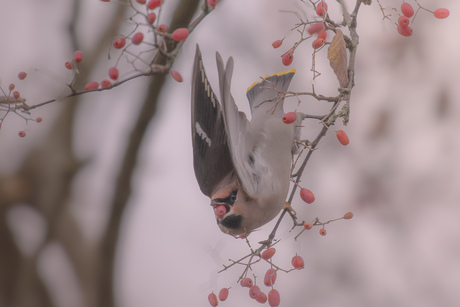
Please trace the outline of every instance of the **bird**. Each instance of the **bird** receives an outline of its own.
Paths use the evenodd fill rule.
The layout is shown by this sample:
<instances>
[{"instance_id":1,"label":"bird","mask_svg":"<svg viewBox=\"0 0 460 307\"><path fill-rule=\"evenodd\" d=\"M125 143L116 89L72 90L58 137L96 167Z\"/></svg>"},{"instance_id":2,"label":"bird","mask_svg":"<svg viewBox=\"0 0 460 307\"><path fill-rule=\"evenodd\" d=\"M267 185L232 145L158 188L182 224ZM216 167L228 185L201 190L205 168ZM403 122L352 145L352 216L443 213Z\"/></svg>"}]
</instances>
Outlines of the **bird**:
<instances>
[{"instance_id":1,"label":"bird","mask_svg":"<svg viewBox=\"0 0 460 307\"><path fill-rule=\"evenodd\" d=\"M217 223L222 232L235 237L244 237L274 219L283 208L290 207L286 200L290 184L292 156L296 151L295 140L300 137L299 118L293 123L287 124L282 121L284 97L281 93L286 92L295 73L295 69L267 76L249 87L246 94L251 109L251 119L249 120L244 112L239 111L230 91L234 64L233 57L229 58L225 67L221 55L216 51L216 57L221 103L217 98L206 75L200 49L197 44L192 77L191 120L194 171L201 192L210 199Z\"/></svg>"}]
</instances>

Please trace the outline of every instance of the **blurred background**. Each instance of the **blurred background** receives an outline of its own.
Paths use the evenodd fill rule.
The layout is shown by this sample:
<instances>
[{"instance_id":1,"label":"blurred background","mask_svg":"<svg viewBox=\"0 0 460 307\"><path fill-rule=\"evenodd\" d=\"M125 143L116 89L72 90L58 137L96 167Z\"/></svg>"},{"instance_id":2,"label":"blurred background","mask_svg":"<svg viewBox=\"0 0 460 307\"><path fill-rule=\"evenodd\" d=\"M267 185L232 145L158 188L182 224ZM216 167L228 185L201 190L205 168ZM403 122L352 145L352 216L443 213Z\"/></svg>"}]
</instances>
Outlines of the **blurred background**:
<instances>
[{"instance_id":1,"label":"blurred background","mask_svg":"<svg viewBox=\"0 0 460 307\"><path fill-rule=\"evenodd\" d=\"M200 45L208 78L218 94L215 52L235 60L232 90L240 110L248 111L245 89L265 75L285 70L280 58L300 37L292 28L298 20L314 17L310 3L293 0L222 0L187 39L173 67L183 75L184 83L176 83L169 75L135 79L111 90L58 101L33 111L32 117L42 116L40 125L9 113L0 129L0 306L208 306L207 294L231 286L229 299L220 306L258 306L236 282L244 267L235 267L218 274L230 257L235 260L249 253L245 242L225 235L218 229L208 200L200 191L193 174L190 123L190 82L196 44ZM360 41L356 65L356 85L352 93L350 121L346 127L338 120L314 152L301 183L315 193L316 202L307 206L297 197L292 205L305 221L334 219L351 210L355 218L326 225L327 236L320 236L316 227L293 240L299 230L290 231L291 221L285 218L279 230L275 264L288 269L295 253L305 259L305 270L279 274L276 286L281 295L281 306L459 306L460 260L460 148L459 61L460 47L456 34L460 2L418 0L427 9L450 8L451 16L441 21L420 10L413 25L414 35L406 39L398 34L394 22L397 12L389 10L394 21L384 20L376 0L360 9L358 30ZM117 58L107 56L114 35L131 33L130 8L116 1L107 3L96 0L18 0L0 2L0 85L5 91L12 81L30 105L66 95L72 74L63 67L77 49L84 51L80 83L107 78L107 71ZM316 54L316 68L322 75L312 81L312 59L309 41L295 51L293 65L297 71L290 88L294 91L311 91L312 83L319 94L336 95L338 83L326 59L326 48ZM194 17L202 1L166 1L159 21L169 25L172 20L185 21ZM311 114L325 114L329 105L304 96L298 109ZM316 120L306 121L303 136L312 139L322 127ZM273 222L249 236L253 247L271 231ZM345 148L336 140L335 130L346 130L351 142ZM340 9L330 0L329 13L334 20L340 21ZM268 267L261 263L251 273L262 277ZM270 43L285 36L282 48L273 50ZM286 101L285 111L297 109L297 99ZM381 1L382 6L399 8L401 1ZM118 67L122 75L131 66L121 61ZM24 81L16 80L19 70L29 73ZM26 131L27 137L17 137L20 130Z\"/></svg>"}]
</instances>

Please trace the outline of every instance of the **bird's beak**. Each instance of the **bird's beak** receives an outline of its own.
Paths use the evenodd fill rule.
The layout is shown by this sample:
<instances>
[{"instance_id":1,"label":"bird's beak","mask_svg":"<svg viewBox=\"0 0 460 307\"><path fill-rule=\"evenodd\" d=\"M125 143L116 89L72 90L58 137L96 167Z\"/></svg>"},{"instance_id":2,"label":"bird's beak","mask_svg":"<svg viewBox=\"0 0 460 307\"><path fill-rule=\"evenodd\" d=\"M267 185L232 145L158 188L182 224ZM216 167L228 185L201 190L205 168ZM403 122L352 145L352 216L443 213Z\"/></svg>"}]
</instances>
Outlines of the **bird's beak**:
<instances>
[{"instance_id":1,"label":"bird's beak","mask_svg":"<svg viewBox=\"0 0 460 307\"><path fill-rule=\"evenodd\" d=\"M224 215L228 213L231 209L231 205L234 205L228 202L228 198L232 190L228 189L230 190L223 190L219 191L212 196L211 201L211 205L214 209L214 211L217 221L219 222L223 219Z\"/></svg>"}]
</instances>

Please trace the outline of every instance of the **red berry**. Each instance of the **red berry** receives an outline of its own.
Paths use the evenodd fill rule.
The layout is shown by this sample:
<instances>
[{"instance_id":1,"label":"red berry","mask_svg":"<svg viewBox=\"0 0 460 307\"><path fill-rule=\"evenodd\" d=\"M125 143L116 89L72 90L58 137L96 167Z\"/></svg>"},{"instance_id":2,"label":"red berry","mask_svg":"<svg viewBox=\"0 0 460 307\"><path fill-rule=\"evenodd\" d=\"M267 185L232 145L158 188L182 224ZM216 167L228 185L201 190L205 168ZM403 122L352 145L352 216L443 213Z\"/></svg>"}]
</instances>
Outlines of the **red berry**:
<instances>
[{"instance_id":1,"label":"red berry","mask_svg":"<svg viewBox=\"0 0 460 307\"><path fill-rule=\"evenodd\" d=\"M173 31L172 36L172 38L176 41L181 41L185 40L188 36L189 34L189 30L186 28L180 28Z\"/></svg>"},{"instance_id":2,"label":"red berry","mask_svg":"<svg viewBox=\"0 0 460 307\"><path fill-rule=\"evenodd\" d=\"M275 289L272 289L268 294L268 300L269 304L271 307L275 307L279 306L280 302L280 296L279 292Z\"/></svg>"},{"instance_id":3,"label":"red berry","mask_svg":"<svg viewBox=\"0 0 460 307\"><path fill-rule=\"evenodd\" d=\"M101 81L101 87L103 88L107 88L111 86L112 86L112 85L111 81L110 81L106 79L105 79Z\"/></svg>"},{"instance_id":4,"label":"red berry","mask_svg":"<svg viewBox=\"0 0 460 307\"><path fill-rule=\"evenodd\" d=\"M242 287L246 287L250 288L253 284L252 279L250 278L243 278L240 283Z\"/></svg>"},{"instance_id":5,"label":"red berry","mask_svg":"<svg viewBox=\"0 0 460 307\"><path fill-rule=\"evenodd\" d=\"M18 74L18 78L21 80L24 80L26 78L27 74L26 72L21 72Z\"/></svg>"},{"instance_id":6,"label":"red berry","mask_svg":"<svg viewBox=\"0 0 460 307\"><path fill-rule=\"evenodd\" d=\"M271 286L275 283L277 276L276 270L272 268L270 268L266 273L264 279L264 284L267 286Z\"/></svg>"},{"instance_id":7,"label":"red berry","mask_svg":"<svg viewBox=\"0 0 460 307\"><path fill-rule=\"evenodd\" d=\"M256 301L263 304L267 301L267 296L261 291L258 297L256 297Z\"/></svg>"},{"instance_id":8,"label":"red berry","mask_svg":"<svg viewBox=\"0 0 460 307\"><path fill-rule=\"evenodd\" d=\"M213 7L214 8L217 4L219 1L220 0L207 0L207 4L209 7Z\"/></svg>"},{"instance_id":9,"label":"red berry","mask_svg":"<svg viewBox=\"0 0 460 307\"><path fill-rule=\"evenodd\" d=\"M147 22L151 25L153 24L156 19L156 14L152 12L148 14L147 17Z\"/></svg>"},{"instance_id":10,"label":"red berry","mask_svg":"<svg viewBox=\"0 0 460 307\"><path fill-rule=\"evenodd\" d=\"M225 301L228 297L229 293L229 289L227 288L222 288L219 293L219 300L221 301Z\"/></svg>"},{"instance_id":11,"label":"red berry","mask_svg":"<svg viewBox=\"0 0 460 307\"><path fill-rule=\"evenodd\" d=\"M261 255L261 258L265 260L268 260L273 257L273 256L276 252L276 249L274 248L268 248L268 249L264 251Z\"/></svg>"},{"instance_id":12,"label":"red berry","mask_svg":"<svg viewBox=\"0 0 460 307\"><path fill-rule=\"evenodd\" d=\"M346 213L343 217L345 219L351 219L353 217L353 213L351 212Z\"/></svg>"},{"instance_id":13,"label":"red berry","mask_svg":"<svg viewBox=\"0 0 460 307\"><path fill-rule=\"evenodd\" d=\"M217 296L213 293L210 293L208 296L208 300L211 306L216 307L218 304Z\"/></svg>"},{"instance_id":14,"label":"red berry","mask_svg":"<svg viewBox=\"0 0 460 307\"><path fill-rule=\"evenodd\" d=\"M124 47L126 43L126 41L125 37L118 37L118 39L117 37L113 43L113 45L116 49L120 49Z\"/></svg>"},{"instance_id":15,"label":"red berry","mask_svg":"<svg viewBox=\"0 0 460 307\"><path fill-rule=\"evenodd\" d=\"M167 30L167 26L164 24L160 24L158 27L158 31L162 32L166 32Z\"/></svg>"},{"instance_id":16,"label":"red berry","mask_svg":"<svg viewBox=\"0 0 460 307\"><path fill-rule=\"evenodd\" d=\"M223 205L217 205L214 209L215 216L219 219L222 219L223 217L226 213L226 207Z\"/></svg>"},{"instance_id":17,"label":"red berry","mask_svg":"<svg viewBox=\"0 0 460 307\"><path fill-rule=\"evenodd\" d=\"M318 16L324 16L324 13L327 13L328 6L326 2L321 1L316 7L316 12Z\"/></svg>"},{"instance_id":18,"label":"red berry","mask_svg":"<svg viewBox=\"0 0 460 307\"><path fill-rule=\"evenodd\" d=\"M327 35L327 31L325 30L318 32L317 37L319 38L323 38L321 39L326 40Z\"/></svg>"},{"instance_id":19,"label":"red berry","mask_svg":"<svg viewBox=\"0 0 460 307\"><path fill-rule=\"evenodd\" d=\"M282 56L282 63L286 66L288 66L292 63L293 59L293 51L291 50L289 51Z\"/></svg>"},{"instance_id":20,"label":"red berry","mask_svg":"<svg viewBox=\"0 0 460 307\"><path fill-rule=\"evenodd\" d=\"M90 82L85 85L84 90L88 91L91 90L95 90L99 87L99 83L95 81L91 82Z\"/></svg>"},{"instance_id":21,"label":"red berry","mask_svg":"<svg viewBox=\"0 0 460 307\"><path fill-rule=\"evenodd\" d=\"M275 48L275 49L280 47L282 44L282 40L277 40L272 43L273 48Z\"/></svg>"},{"instance_id":22,"label":"red berry","mask_svg":"<svg viewBox=\"0 0 460 307\"><path fill-rule=\"evenodd\" d=\"M349 139L346 133L342 130L338 130L336 133L336 136L340 143L345 146L349 144Z\"/></svg>"},{"instance_id":23,"label":"red berry","mask_svg":"<svg viewBox=\"0 0 460 307\"><path fill-rule=\"evenodd\" d=\"M147 5L148 8L152 10L158 7L162 4L163 1L161 0L150 0Z\"/></svg>"},{"instance_id":24,"label":"red berry","mask_svg":"<svg viewBox=\"0 0 460 307\"><path fill-rule=\"evenodd\" d=\"M14 91L13 94L13 96L15 99L19 99L20 97L20 93L18 91Z\"/></svg>"},{"instance_id":25,"label":"red berry","mask_svg":"<svg viewBox=\"0 0 460 307\"><path fill-rule=\"evenodd\" d=\"M412 6L408 3L404 2L401 6L401 11L405 17L411 18L414 14L414 10Z\"/></svg>"},{"instance_id":26,"label":"red berry","mask_svg":"<svg viewBox=\"0 0 460 307\"><path fill-rule=\"evenodd\" d=\"M290 124L296 121L297 115L295 112L289 112L285 114L282 118L283 122L286 124Z\"/></svg>"},{"instance_id":27,"label":"red berry","mask_svg":"<svg viewBox=\"0 0 460 307\"><path fill-rule=\"evenodd\" d=\"M398 23L401 27L405 27L409 25L410 21L410 19L408 17L404 16L400 16L398 19Z\"/></svg>"},{"instance_id":28,"label":"red berry","mask_svg":"<svg viewBox=\"0 0 460 307\"><path fill-rule=\"evenodd\" d=\"M321 234L319 235L325 236L327 233L325 228L321 228L319 232Z\"/></svg>"},{"instance_id":29,"label":"red berry","mask_svg":"<svg viewBox=\"0 0 460 307\"><path fill-rule=\"evenodd\" d=\"M413 29L409 26L401 27L403 26L398 25L397 29L398 33L402 35L403 36L408 37L412 35L413 33Z\"/></svg>"},{"instance_id":30,"label":"red berry","mask_svg":"<svg viewBox=\"0 0 460 307\"><path fill-rule=\"evenodd\" d=\"M310 35L312 35L319 32L324 30L325 28L324 24L320 22L319 23L315 23L310 26L307 31L308 31Z\"/></svg>"},{"instance_id":31,"label":"red berry","mask_svg":"<svg viewBox=\"0 0 460 307\"><path fill-rule=\"evenodd\" d=\"M73 68L73 63L69 61L66 61L65 63L65 67L70 70L74 69Z\"/></svg>"},{"instance_id":32,"label":"red berry","mask_svg":"<svg viewBox=\"0 0 460 307\"><path fill-rule=\"evenodd\" d=\"M76 63L80 63L82 61L83 57L82 51L78 50L74 52L74 62Z\"/></svg>"},{"instance_id":33,"label":"red berry","mask_svg":"<svg viewBox=\"0 0 460 307\"><path fill-rule=\"evenodd\" d=\"M117 80L119 76L119 72L117 68L115 67L111 67L108 72L109 76L112 80Z\"/></svg>"},{"instance_id":34,"label":"red berry","mask_svg":"<svg viewBox=\"0 0 460 307\"><path fill-rule=\"evenodd\" d=\"M313 193L309 190L305 188L302 188L300 191L300 196L303 201L309 204L313 203L315 201L315 197Z\"/></svg>"},{"instance_id":35,"label":"red berry","mask_svg":"<svg viewBox=\"0 0 460 307\"><path fill-rule=\"evenodd\" d=\"M314 40L312 44L313 49L317 49L323 46L325 42L323 38L318 38Z\"/></svg>"},{"instance_id":36,"label":"red berry","mask_svg":"<svg viewBox=\"0 0 460 307\"><path fill-rule=\"evenodd\" d=\"M180 83L181 81L182 83L183 79L179 72L178 72L175 70L171 70L171 74L174 80L175 80Z\"/></svg>"},{"instance_id":37,"label":"red berry","mask_svg":"<svg viewBox=\"0 0 460 307\"><path fill-rule=\"evenodd\" d=\"M293 257L291 263L295 269L303 269L304 267L304 260L299 256L297 255Z\"/></svg>"},{"instance_id":38,"label":"red berry","mask_svg":"<svg viewBox=\"0 0 460 307\"><path fill-rule=\"evenodd\" d=\"M251 298L255 299L259 296L261 292L260 288L256 285L254 285L250 287L250 289L249 294Z\"/></svg>"},{"instance_id":39,"label":"red berry","mask_svg":"<svg viewBox=\"0 0 460 307\"><path fill-rule=\"evenodd\" d=\"M132 43L136 45L138 45L143 41L143 37L144 37L142 32L138 32L134 34L132 38Z\"/></svg>"},{"instance_id":40,"label":"red berry","mask_svg":"<svg viewBox=\"0 0 460 307\"><path fill-rule=\"evenodd\" d=\"M9 88L10 91L14 90L15 86L15 84L11 84L10 83Z\"/></svg>"},{"instance_id":41,"label":"red berry","mask_svg":"<svg viewBox=\"0 0 460 307\"><path fill-rule=\"evenodd\" d=\"M24 131L19 131L18 133L19 137L25 137L26 136L26 132Z\"/></svg>"},{"instance_id":42,"label":"red berry","mask_svg":"<svg viewBox=\"0 0 460 307\"><path fill-rule=\"evenodd\" d=\"M37 117L36 120L37 123L41 123L43 119L41 118L43 117Z\"/></svg>"},{"instance_id":43,"label":"red berry","mask_svg":"<svg viewBox=\"0 0 460 307\"><path fill-rule=\"evenodd\" d=\"M145 4L146 2L146 0L137 0L135 1L141 4Z\"/></svg>"},{"instance_id":44,"label":"red berry","mask_svg":"<svg viewBox=\"0 0 460 307\"><path fill-rule=\"evenodd\" d=\"M312 229L313 225L309 223L304 223L304 227L307 231L308 230Z\"/></svg>"},{"instance_id":45,"label":"red berry","mask_svg":"<svg viewBox=\"0 0 460 307\"><path fill-rule=\"evenodd\" d=\"M450 13L448 9L444 8L440 8L434 11L434 16L439 19L444 19L448 17Z\"/></svg>"}]
</instances>

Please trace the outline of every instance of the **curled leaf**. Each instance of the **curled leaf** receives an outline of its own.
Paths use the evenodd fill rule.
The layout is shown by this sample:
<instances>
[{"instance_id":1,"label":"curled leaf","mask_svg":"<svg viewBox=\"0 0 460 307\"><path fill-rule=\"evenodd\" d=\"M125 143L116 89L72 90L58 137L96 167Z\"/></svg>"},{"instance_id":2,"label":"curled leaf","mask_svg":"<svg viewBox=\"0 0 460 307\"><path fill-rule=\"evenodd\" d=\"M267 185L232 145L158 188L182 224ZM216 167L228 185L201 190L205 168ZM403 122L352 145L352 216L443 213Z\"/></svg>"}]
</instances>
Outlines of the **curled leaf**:
<instances>
[{"instance_id":1,"label":"curled leaf","mask_svg":"<svg viewBox=\"0 0 460 307\"><path fill-rule=\"evenodd\" d=\"M330 62L330 66L331 66L338 80L341 87L343 88L347 87L349 82L348 75L348 71L347 67L348 63L347 57L346 44L344 39L343 34L338 28L334 37L328 49L328 58Z\"/></svg>"}]
</instances>

